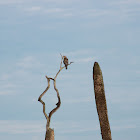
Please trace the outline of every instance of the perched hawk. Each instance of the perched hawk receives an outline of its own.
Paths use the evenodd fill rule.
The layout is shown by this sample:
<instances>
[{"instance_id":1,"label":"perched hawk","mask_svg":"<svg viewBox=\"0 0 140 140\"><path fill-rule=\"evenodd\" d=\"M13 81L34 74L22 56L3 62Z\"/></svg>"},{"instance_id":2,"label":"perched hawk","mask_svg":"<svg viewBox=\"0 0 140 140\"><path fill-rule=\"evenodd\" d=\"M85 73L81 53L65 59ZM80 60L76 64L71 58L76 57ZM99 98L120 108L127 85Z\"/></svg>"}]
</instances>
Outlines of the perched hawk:
<instances>
[{"instance_id":1,"label":"perched hawk","mask_svg":"<svg viewBox=\"0 0 140 140\"><path fill-rule=\"evenodd\" d=\"M66 70L67 69L68 63L68 59L65 55L63 61L63 62L65 66Z\"/></svg>"}]
</instances>

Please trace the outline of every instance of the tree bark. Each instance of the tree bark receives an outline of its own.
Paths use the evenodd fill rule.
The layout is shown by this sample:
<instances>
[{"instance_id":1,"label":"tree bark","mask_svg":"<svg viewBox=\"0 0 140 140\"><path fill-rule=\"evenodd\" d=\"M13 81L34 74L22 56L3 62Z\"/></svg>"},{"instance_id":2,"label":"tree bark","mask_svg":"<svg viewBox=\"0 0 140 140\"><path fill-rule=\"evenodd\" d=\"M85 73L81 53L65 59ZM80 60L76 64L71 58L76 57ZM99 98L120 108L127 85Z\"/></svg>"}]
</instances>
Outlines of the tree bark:
<instances>
[{"instance_id":1,"label":"tree bark","mask_svg":"<svg viewBox=\"0 0 140 140\"><path fill-rule=\"evenodd\" d=\"M54 130L50 128L46 131L46 133L45 140L54 140Z\"/></svg>"},{"instance_id":2,"label":"tree bark","mask_svg":"<svg viewBox=\"0 0 140 140\"><path fill-rule=\"evenodd\" d=\"M96 105L97 110L99 119L101 132L102 138L104 140L112 140L110 127L109 122L107 108L105 93L103 79L102 72L98 63L96 62L94 63L93 72L94 88L95 95Z\"/></svg>"}]
</instances>

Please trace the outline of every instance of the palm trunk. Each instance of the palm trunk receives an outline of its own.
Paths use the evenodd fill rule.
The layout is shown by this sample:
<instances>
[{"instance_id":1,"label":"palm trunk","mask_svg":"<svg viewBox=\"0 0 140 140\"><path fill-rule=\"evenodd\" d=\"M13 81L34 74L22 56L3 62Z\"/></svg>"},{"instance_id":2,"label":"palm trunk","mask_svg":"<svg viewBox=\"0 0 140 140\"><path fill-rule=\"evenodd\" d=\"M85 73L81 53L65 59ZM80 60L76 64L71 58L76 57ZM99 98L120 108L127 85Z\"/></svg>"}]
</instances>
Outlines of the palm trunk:
<instances>
[{"instance_id":1,"label":"palm trunk","mask_svg":"<svg viewBox=\"0 0 140 140\"><path fill-rule=\"evenodd\" d=\"M102 138L104 140L112 140L110 127L109 122L107 110L107 107L105 93L103 79L102 73L99 65L96 61L94 64L93 71L94 88L95 95L96 105L97 110L100 123L100 126Z\"/></svg>"}]
</instances>

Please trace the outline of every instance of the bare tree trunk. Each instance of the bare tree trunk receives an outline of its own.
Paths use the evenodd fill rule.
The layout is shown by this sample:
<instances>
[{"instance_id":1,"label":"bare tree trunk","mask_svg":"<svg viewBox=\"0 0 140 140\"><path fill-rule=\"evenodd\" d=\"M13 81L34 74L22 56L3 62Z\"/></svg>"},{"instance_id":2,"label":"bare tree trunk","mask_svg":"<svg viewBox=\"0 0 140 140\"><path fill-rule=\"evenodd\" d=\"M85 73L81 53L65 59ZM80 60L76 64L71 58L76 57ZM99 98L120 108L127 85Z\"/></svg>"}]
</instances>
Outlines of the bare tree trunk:
<instances>
[{"instance_id":1,"label":"bare tree trunk","mask_svg":"<svg viewBox=\"0 0 140 140\"><path fill-rule=\"evenodd\" d=\"M94 64L93 71L94 88L95 95L96 105L97 110L100 123L101 132L102 138L104 140L112 140L110 127L109 122L107 110L107 107L105 93L103 79L102 73L99 65L96 61Z\"/></svg>"},{"instance_id":2,"label":"bare tree trunk","mask_svg":"<svg viewBox=\"0 0 140 140\"><path fill-rule=\"evenodd\" d=\"M46 133L45 140L54 140L54 130L50 128L46 131Z\"/></svg>"},{"instance_id":3,"label":"bare tree trunk","mask_svg":"<svg viewBox=\"0 0 140 140\"><path fill-rule=\"evenodd\" d=\"M47 88L45 89L43 93L39 96L38 100L43 106L43 113L47 121L46 127L46 131L45 140L54 140L54 130L50 128L50 126L51 116L60 108L61 102L59 92L57 88L56 87L56 79L58 75L61 71L62 69L66 67L67 70L68 65L72 65L70 64L74 62L72 62L68 63L68 58L66 56L62 56L61 54L61 59L60 68L55 77L53 78L46 76L48 84ZM56 107L50 111L49 115L48 116L45 110L45 103L42 99L42 98L48 90L50 87L50 80L53 80L54 88L57 94L58 102L56 103ZM62 62L64 58L67 59L67 62L66 62L64 67L62 67Z\"/></svg>"}]
</instances>

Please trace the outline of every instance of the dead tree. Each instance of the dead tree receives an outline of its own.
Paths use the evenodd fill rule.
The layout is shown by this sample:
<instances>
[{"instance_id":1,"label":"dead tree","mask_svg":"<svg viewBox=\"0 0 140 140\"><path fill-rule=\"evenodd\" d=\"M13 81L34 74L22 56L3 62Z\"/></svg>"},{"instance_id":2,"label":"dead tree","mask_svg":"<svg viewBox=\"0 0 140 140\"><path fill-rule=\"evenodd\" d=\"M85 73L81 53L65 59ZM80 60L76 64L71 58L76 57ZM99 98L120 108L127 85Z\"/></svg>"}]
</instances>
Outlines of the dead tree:
<instances>
[{"instance_id":1,"label":"dead tree","mask_svg":"<svg viewBox=\"0 0 140 140\"><path fill-rule=\"evenodd\" d=\"M45 117L47 121L46 127L46 131L45 140L54 140L54 130L50 128L50 125L51 117L59 108L61 104L61 102L59 92L57 88L56 87L56 79L58 75L61 71L62 69L66 67L72 63L74 62L66 63L68 64L63 67L62 66L62 61L64 61L63 59L67 56L62 56L61 54L61 59L60 68L55 77L53 78L46 76L48 84L48 85L44 92L39 96L38 101L42 103L43 107L43 112ZM53 81L54 88L57 94L58 102L56 103L56 107L51 111L50 111L49 115L46 114L45 109L45 101L44 103L42 99L41 99L48 90L50 87L50 80L54 80Z\"/></svg>"},{"instance_id":2,"label":"dead tree","mask_svg":"<svg viewBox=\"0 0 140 140\"><path fill-rule=\"evenodd\" d=\"M103 79L102 72L98 63L96 62L94 63L93 72L94 88L95 95L96 105L97 110L100 123L100 126L102 138L104 140L112 140L110 127L109 122L107 108L105 93Z\"/></svg>"}]
</instances>

